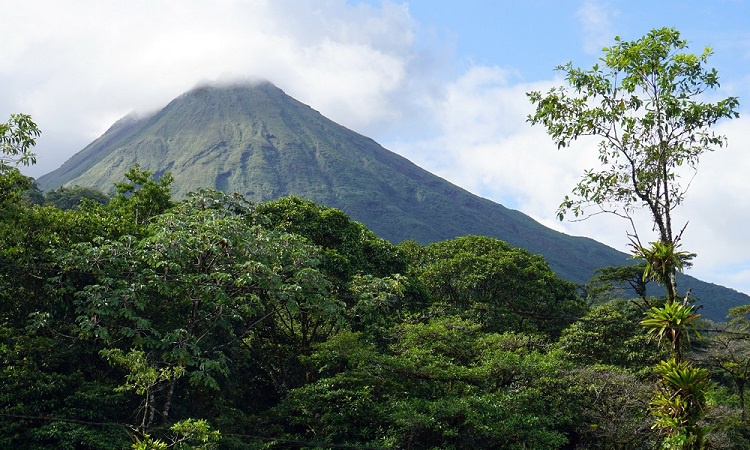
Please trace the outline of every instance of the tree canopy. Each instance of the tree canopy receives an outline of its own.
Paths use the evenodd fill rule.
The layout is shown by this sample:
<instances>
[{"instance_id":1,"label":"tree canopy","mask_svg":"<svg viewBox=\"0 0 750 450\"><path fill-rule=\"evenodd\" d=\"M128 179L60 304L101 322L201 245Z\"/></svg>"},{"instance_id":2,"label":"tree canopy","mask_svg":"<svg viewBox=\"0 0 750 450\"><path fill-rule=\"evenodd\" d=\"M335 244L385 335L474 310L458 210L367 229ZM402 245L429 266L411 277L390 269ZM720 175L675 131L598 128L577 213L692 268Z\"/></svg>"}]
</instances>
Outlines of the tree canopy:
<instances>
[{"instance_id":1,"label":"tree canopy","mask_svg":"<svg viewBox=\"0 0 750 450\"><path fill-rule=\"evenodd\" d=\"M19 165L30 165L36 163L36 156L32 149L36 142L36 138L40 136L41 132L30 116L26 114L11 114L10 119L5 123L0 123L0 173L7 171L10 168Z\"/></svg>"}]
</instances>

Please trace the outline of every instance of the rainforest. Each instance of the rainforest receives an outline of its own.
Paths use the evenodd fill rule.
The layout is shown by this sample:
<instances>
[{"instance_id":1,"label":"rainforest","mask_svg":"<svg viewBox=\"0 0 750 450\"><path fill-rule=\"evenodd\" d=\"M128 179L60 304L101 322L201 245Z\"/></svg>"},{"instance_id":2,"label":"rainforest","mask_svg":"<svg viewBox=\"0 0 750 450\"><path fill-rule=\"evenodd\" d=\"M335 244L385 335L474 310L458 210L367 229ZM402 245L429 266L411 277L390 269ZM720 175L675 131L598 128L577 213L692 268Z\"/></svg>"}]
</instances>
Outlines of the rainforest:
<instances>
[{"instance_id":1,"label":"rainforest","mask_svg":"<svg viewBox=\"0 0 750 450\"><path fill-rule=\"evenodd\" d=\"M214 190L199 190L180 202L171 199L169 174L157 179L135 166L117 186L117 195L104 200L87 189L63 189L42 194L14 168L3 171L0 230L0 336L1 380L0 441L5 448L30 449L212 448L231 449L278 448L539 448L655 448L664 437L651 412L661 389L657 363L671 352L667 341L649 333L642 323L646 306L664 304L666 299L639 297L638 290L622 289L628 270L611 268L583 288L556 277L542 257L490 237L466 236L422 246L411 240L393 246L338 210L293 197L258 203ZM746 308L737 308L729 325L695 319L691 333L702 333L679 343L698 365L712 374L700 393L706 413L701 422L711 430L707 440L717 448L748 448L744 394L750 367Z\"/></svg>"}]
</instances>

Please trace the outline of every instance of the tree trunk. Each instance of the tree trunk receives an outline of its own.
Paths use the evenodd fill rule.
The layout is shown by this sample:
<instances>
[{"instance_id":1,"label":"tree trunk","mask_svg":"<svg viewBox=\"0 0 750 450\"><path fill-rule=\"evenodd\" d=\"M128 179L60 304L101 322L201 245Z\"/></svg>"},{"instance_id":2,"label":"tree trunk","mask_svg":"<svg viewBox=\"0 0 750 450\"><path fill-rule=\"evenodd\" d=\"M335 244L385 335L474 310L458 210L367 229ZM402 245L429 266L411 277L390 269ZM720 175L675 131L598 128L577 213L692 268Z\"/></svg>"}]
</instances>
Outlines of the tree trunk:
<instances>
[{"instance_id":1,"label":"tree trunk","mask_svg":"<svg viewBox=\"0 0 750 450\"><path fill-rule=\"evenodd\" d=\"M174 391L177 380L175 376L172 376L168 389L166 396L162 413L163 418L163 422L166 423L168 419L169 412Z\"/></svg>"},{"instance_id":2,"label":"tree trunk","mask_svg":"<svg viewBox=\"0 0 750 450\"><path fill-rule=\"evenodd\" d=\"M739 398L741 409L741 420L744 424L746 420L745 390L745 384L746 384L744 380L737 380L736 382L739 394Z\"/></svg>"}]
</instances>

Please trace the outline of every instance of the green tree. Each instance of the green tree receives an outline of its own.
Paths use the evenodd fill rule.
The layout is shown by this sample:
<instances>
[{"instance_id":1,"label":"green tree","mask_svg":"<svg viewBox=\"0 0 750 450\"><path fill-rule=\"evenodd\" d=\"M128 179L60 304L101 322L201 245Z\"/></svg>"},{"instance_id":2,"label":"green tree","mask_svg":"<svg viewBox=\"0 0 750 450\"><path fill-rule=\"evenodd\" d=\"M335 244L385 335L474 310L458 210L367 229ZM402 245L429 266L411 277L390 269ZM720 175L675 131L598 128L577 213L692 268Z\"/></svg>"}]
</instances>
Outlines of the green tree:
<instances>
[{"instance_id":1,"label":"green tree","mask_svg":"<svg viewBox=\"0 0 750 450\"><path fill-rule=\"evenodd\" d=\"M120 414L128 405L121 394L113 391L116 384L107 377L111 370L98 358L99 344L79 338L75 327L76 313L71 293L58 290L62 281L56 257L76 244L94 239L103 228L102 217L6 199L0 203L0 367L0 397L2 401L0 421L0 448L35 449L41 448L122 449L129 441L126 428L117 424L127 420L127 414ZM82 278L83 274L76 272L70 278Z\"/></svg>"},{"instance_id":2,"label":"green tree","mask_svg":"<svg viewBox=\"0 0 750 450\"><path fill-rule=\"evenodd\" d=\"M171 420L175 400L184 399L186 390L192 402L213 396L231 381L228 375L246 359L253 360L253 375L264 374L279 393L305 381L305 369L297 360L297 356L310 352L313 344L323 340L343 324L344 303L331 293L331 283L319 269L320 250L298 236L254 225L248 217L224 206L233 204L230 200L213 202L213 195L201 195L181 203L168 212L152 217L141 237L128 236L101 238L74 246L60 261L69 276L84 272L87 276L82 279L73 278L70 286L77 309L76 321L84 337L103 342L110 351L102 353L114 366L125 368L126 385L140 397L136 428L142 433ZM214 400L206 403L201 415L213 410L217 416L223 413L220 403ZM247 374L235 373L233 377L243 377ZM235 406L232 400L218 396Z\"/></svg>"},{"instance_id":3,"label":"green tree","mask_svg":"<svg viewBox=\"0 0 750 450\"><path fill-rule=\"evenodd\" d=\"M9 121L5 123L0 123L0 174L5 172L9 169L19 165L30 165L36 163L36 156L31 150L36 143L36 138L40 136L41 132L28 114L11 114Z\"/></svg>"},{"instance_id":4,"label":"green tree","mask_svg":"<svg viewBox=\"0 0 750 450\"><path fill-rule=\"evenodd\" d=\"M174 205L171 198L171 185L173 178L169 172L164 173L157 181L152 177L153 173L145 170L141 170L140 165L136 164L125 175L126 181L115 183L116 193L115 197L110 201L108 206L110 210L122 216L127 221L136 226L145 225L151 217L161 214Z\"/></svg>"},{"instance_id":5,"label":"green tree","mask_svg":"<svg viewBox=\"0 0 750 450\"><path fill-rule=\"evenodd\" d=\"M182 421L177 422L170 427L171 435L167 438L167 442L159 439L155 439L147 434L140 438L136 438L136 442L130 447L134 450L166 450L170 449L179 450L211 450L215 448L220 440L221 436L219 432L212 429L205 420L199 420L187 419Z\"/></svg>"},{"instance_id":6,"label":"green tree","mask_svg":"<svg viewBox=\"0 0 750 450\"><path fill-rule=\"evenodd\" d=\"M697 423L704 413L705 400L695 389L706 386L708 373L681 360L681 339L688 336L690 325L697 317L687 295L679 302L676 276L695 255L679 250L681 237L686 225L678 229L673 222L673 212L683 201L701 156L726 144L726 138L709 130L721 119L738 117L738 98L731 97L715 102L706 102L703 94L719 86L717 70L705 67L712 50L707 47L700 55L684 52L689 45L674 28L653 29L637 41L624 41L617 37L614 46L605 48L601 63L588 70L576 68L570 63L559 67L570 87L557 87L544 94L532 91L528 95L537 110L527 119L533 124L542 124L560 149L583 136L598 136L601 168L585 170L582 180L573 188L573 198L566 196L557 213L561 220L569 210L576 216L589 217L585 207L596 206L595 214L603 212L616 214L629 220L632 228L629 237L634 248L634 255L646 262L643 279L652 279L664 285L667 301L664 306L651 308L642 324L660 338L669 337L674 358L657 365L662 387L652 405L658 426L667 433L665 447L691 449L703 446L704 432ZM642 206L649 212L658 239L644 246L633 218L634 211Z\"/></svg>"},{"instance_id":7,"label":"green tree","mask_svg":"<svg viewBox=\"0 0 750 450\"><path fill-rule=\"evenodd\" d=\"M750 329L750 321L747 317L750 313L750 305L743 305L734 308L730 308L728 316L729 320L724 333L720 333L710 339L709 343L704 352L710 365L720 370L730 377L737 391L741 412L741 422L747 422L746 389L750 383L750 344L747 338L747 333Z\"/></svg>"},{"instance_id":8,"label":"green tree","mask_svg":"<svg viewBox=\"0 0 750 450\"><path fill-rule=\"evenodd\" d=\"M611 365L630 369L636 372L642 372L649 366L655 364L664 353L659 351L648 345L648 338L634 325L641 312L629 301L612 301L593 308L578 321L572 324L563 331L557 343L557 347L569 359L579 364L588 366L598 364Z\"/></svg>"},{"instance_id":9,"label":"green tree","mask_svg":"<svg viewBox=\"0 0 750 450\"><path fill-rule=\"evenodd\" d=\"M140 396L144 397L143 403L140 409L140 423L134 428L144 435L153 422L157 409L155 405L156 390L166 385L173 391L175 383L185 372L185 367L181 365L165 365L159 368L151 362L143 350L131 350L126 354L118 348L112 349L103 349L100 353L104 359L114 366L122 366L127 369L126 382L114 390L120 392L125 392L133 390ZM168 405L162 415L165 419L168 414Z\"/></svg>"},{"instance_id":10,"label":"green tree","mask_svg":"<svg viewBox=\"0 0 750 450\"><path fill-rule=\"evenodd\" d=\"M701 155L725 144L726 138L709 130L720 119L738 117L738 99L732 96L714 103L704 101L703 93L719 86L717 71L704 66L712 52L708 47L699 55L683 52L689 45L674 28L654 29L641 39L628 42L615 37L615 45L605 49L600 63L588 70L576 68L570 63L556 68L564 74L570 88L557 87L544 94L535 91L527 94L537 110L528 119L533 124L542 124L559 147L566 147L583 135L600 137L599 158L602 168L586 170L582 179L573 190L573 198L567 196L557 212L561 220L570 209L576 217L587 214L584 207L594 205L600 211L615 213L632 220L634 208L644 207L649 211L661 245L676 248L680 237L673 223L673 210L682 203L690 183L682 181L686 171L695 172ZM666 285L668 298L673 301L678 297L674 268L670 268ZM640 245L639 233L634 228L632 238Z\"/></svg>"},{"instance_id":11,"label":"green tree","mask_svg":"<svg viewBox=\"0 0 750 450\"><path fill-rule=\"evenodd\" d=\"M26 201L33 204L40 205L44 204L44 193L38 186L35 179L31 177L27 177L29 182L29 187L26 191L21 194L21 198Z\"/></svg>"},{"instance_id":12,"label":"green tree","mask_svg":"<svg viewBox=\"0 0 750 450\"><path fill-rule=\"evenodd\" d=\"M66 210L78 208L84 199L97 202L105 206L109 201L109 197L102 192L92 188L77 186L70 187L70 188L63 186L55 190L48 191L44 196L44 203Z\"/></svg>"},{"instance_id":13,"label":"green tree","mask_svg":"<svg viewBox=\"0 0 750 450\"><path fill-rule=\"evenodd\" d=\"M170 377L157 377L153 382L164 385L158 389L162 394L158 404L144 388L140 392L144 397L145 428L167 419L179 371L185 371L192 383L218 389L217 377L227 376L227 356L223 349L227 342L240 342L262 310L274 311L279 304L272 301L282 296L292 303L298 298L294 290L304 290L293 282L285 283L296 266L299 278L314 280L315 273L306 268L308 258L300 258L299 265L279 259L284 250L275 247L283 242L248 226L242 220L211 210L192 212L182 208L176 212L155 217L148 236L138 241L129 235L117 240L101 240L79 245L69 257L68 266L94 273L96 278L77 290L78 322L85 335L101 339L110 345L125 346L123 350L140 349L146 352L144 364L128 366L137 369L132 377L146 370L160 372L159 367L173 367ZM159 411L158 422L154 422L154 410ZM291 259L296 257L288 247Z\"/></svg>"},{"instance_id":14,"label":"green tree","mask_svg":"<svg viewBox=\"0 0 750 450\"><path fill-rule=\"evenodd\" d=\"M655 306L649 309L646 313L646 318L641 321L641 325L646 328L647 332L658 338L659 344L668 343L673 358L678 361L682 360L683 352L683 348L690 338L690 334L693 333L700 337L700 334L694 329L695 321L701 316L693 311L695 306L680 302L668 302L662 306Z\"/></svg>"},{"instance_id":15,"label":"green tree","mask_svg":"<svg viewBox=\"0 0 750 450\"><path fill-rule=\"evenodd\" d=\"M696 450L704 448L707 430L699 421L704 417L707 406L706 393L710 387L709 371L703 368L694 367L689 361L678 361L674 358L667 361L661 361L656 367L657 374L660 375L660 388L651 403L650 408L656 419L655 426L665 431L667 436L663 444L663 448L673 450Z\"/></svg>"},{"instance_id":16,"label":"green tree","mask_svg":"<svg viewBox=\"0 0 750 450\"><path fill-rule=\"evenodd\" d=\"M393 328L389 336L390 346L383 351L371 343L360 333L343 332L319 346L310 358L311 364L319 368L322 377L315 382L290 391L275 410L274 430L293 440L314 441L321 449L334 444L360 447L428 449L498 448L517 449L558 449L568 440L563 430L570 420L563 393L567 388L558 383L565 363L546 352L546 345L536 337L517 333L486 333L480 324L455 317L441 317L422 323L404 323Z\"/></svg>"},{"instance_id":17,"label":"green tree","mask_svg":"<svg viewBox=\"0 0 750 450\"><path fill-rule=\"evenodd\" d=\"M286 391L314 381L319 376L299 359L311 353L314 346L353 324L356 316L363 328L377 322L385 330L397 316L402 290L400 276L376 277L361 268L346 281L322 269L324 250L305 237L276 229L254 213L254 206L239 197L206 190L137 226L122 224L117 211L90 201L73 211L9 200L0 203L0 278L0 407L0 445L10 448L126 448L129 433L137 437L136 446L177 448L198 444L166 429L189 418L206 418L215 427L242 433L250 415L270 408Z\"/></svg>"},{"instance_id":18,"label":"green tree","mask_svg":"<svg viewBox=\"0 0 750 450\"><path fill-rule=\"evenodd\" d=\"M376 236L373 232L338 209L318 205L311 201L292 197L286 197L257 204L252 215L254 221L271 230L287 232L302 237L320 249L319 268L333 284L332 289L346 305L347 327L373 335L382 334L387 327L397 322L402 312L402 302L406 300L405 291L412 288L409 278L401 276L407 272L407 261L399 248Z\"/></svg>"},{"instance_id":19,"label":"green tree","mask_svg":"<svg viewBox=\"0 0 750 450\"><path fill-rule=\"evenodd\" d=\"M523 249L512 247L499 239L477 236L466 236L429 245L416 254L412 270L414 276L421 282L435 303L434 308L448 308L453 314L461 314L484 325L486 331L515 331L542 332L557 336L568 320L577 317L586 310L583 301L576 294L574 285L559 278L553 273L541 255L534 255Z\"/></svg>"},{"instance_id":20,"label":"green tree","mask_svg":"<svg viewBox=\"0 0 750 450\"><path fill-rule=\"evenodd\" d=\"M596 275L590 279L584 288L586 292L586 297L590 303L595 304L609 301L615 298L631 298L624 291L618 296L617 294L629 288L646 307L652 306L648 298L647 289L648 279L644 279L645 263L631 265L605 267L596 270Z\"/></svg>"},{"instance_id":21,"label":"green tree","mask_svg":"<svg viewBox=\"0 0 750 450\"><path fill-rule=\"evenodd\" d=\"M652 394L652 383L626 370L611 366L599 365L586 365L570 370L565 376L565 381L572 395L568 397L572 403L575 416L573 428L577 437L576 448L609 450L640 449L653 449L658 441L658 435L652 428L653 421L649 416L648 409Z\"/></svg>"},{"instance_id":22,"label":"green tree","mask_svg":"<svg viewBox=\"0 0 750 450\"><path fill-rule=\"evenodd\" d=\"M396 247L384 240L379 238L362 224L354 221L341 210L318 205L311 201L293 197L286 197L258 204L256 208L256 214L262 217L271 228L303 236L325 251L321 264L327 272L347 282L354 274L367 274L380 277L406 272L406 262Z\"/></svg>"},{"instance_id":23,"label":"green tree","mask_svg":"<svg viewBox=\"0 0 750 450\"><path fill-rule=\"evenodd\" d=\"M746 393L750 380L750 347L744 334L737 334L729 329L727 333L719 333L709 339L706 346L700 349L699 358L708 366L716 369L730 379L738 398L740 410L740 420L746 423L747 419Z\"/></svg>"},{"instance_id":24,"label":"green tree","mask_svg":"<svg viewBox=\"0 0 750 450\"><path fill-rule=\"evenodd\" d=\"M13 203L24 199L25 194L30 193L33 188L33 184L29 177L24 176L16 167L9 167L0 173L0 202L7 203Z\"/></svg>"}]
</instances>

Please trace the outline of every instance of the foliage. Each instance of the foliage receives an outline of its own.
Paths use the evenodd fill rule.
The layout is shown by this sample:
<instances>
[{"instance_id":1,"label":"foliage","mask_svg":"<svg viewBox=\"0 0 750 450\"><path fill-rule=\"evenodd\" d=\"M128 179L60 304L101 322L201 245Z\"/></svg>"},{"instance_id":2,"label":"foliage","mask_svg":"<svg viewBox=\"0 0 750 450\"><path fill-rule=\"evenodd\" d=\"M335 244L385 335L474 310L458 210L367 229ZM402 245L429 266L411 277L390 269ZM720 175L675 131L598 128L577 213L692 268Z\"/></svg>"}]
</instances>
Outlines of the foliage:
<instances>
[{"instance_id":1,"label":"foliage","mask_svg":"<svg viewBox=\"0 0 750 450\"><path fill-rule=\"evenodd\" d=\"M650 306L649 303L647 289L648 280L643 278L645 267L645 263L620 266L616 266L604 267L596 270L596 275L585 285L586 296L590 303L603 303L619 296L615 293L620 290L631 289L637 298L645 304ZM631 297L623 292L620 297L630 298Z\"/></svg>"},{"instance_id":2,"label":"foliage","mask_svg":"<svg viewBox=\"0 0 750 450\"><path fill-rule=\"evenodd\" d=\"M26 327L16 327L6 322L0 328L0 403L0 446L19 450L51 448L70 449L99 449L118 450L126 447L129 441L127 428L117 422L128 415L123 409L127 404L119 393L114 392L112 381L107 376L107 368L97 363L95 348L84 342L67 339L48 327L35 327L31 323Z\"/></svg>"},{"instance_id":3,"label":"foliage","mask_svg":"<svg viewBox=\"0 0 750 450\"><path fill-rule=\"evenodd\" d=\"M393 245L379 238L362 224L352 220L344 213L337 209L320 206L309 200L305 200L295 197L285 197L279 199L259 204L255 212L269 222L272 228L303 236L325 251L322 263L325 270L332 275L345 281L354 275L366 273L378 276L385 276L405 272L405 262Z\"/></svg>"},{"instance_id":4,"label":"foliage","mask_svg":"<svg viewBox=\"0 0 750 450\"><path fill-rule=\"evenodd\" d=\"M170 191L173 178L169 172L162 174L158 181L152 178L153 172L141 169L139 164L135 164L125 175L126 181L115 183L116 195L108 205L111 210L127 218L135 225L145 225L150 218L168 210L173 204Z\"/></svg>"},{"instance_id":5,"label":"foliage","mask_svg":"<svg viewBox=\"0 0 750 450\"><path fill-rule=\"evenodd\" d=\"M750 331L750 304L731 308L730 309L727 318L730 319L728 324L732 331L743 333Z\"/></svg>"},{"instance_id":6,"label":"foliage","mask_svg":"<svg viewBox=\"0 0 750 450\"><path fill-rule=\"evenodd\" d=\"M83 286L76 287L77 319L82 335L102 340L109 345L144 351L149 362L141 370L170 370L159 411L163 419L167 417L177 381L176 375L184 371L191 384L217 390L219 379L228 375L228 344L260 343L273 336L298 349L309 347L319 334L336 324L335 313L340 303L328 296L328 283L315 267L317 263L315 250L293 236L266 231L225 210L195 208L191 203L184 203L173 212L155 217L146 237L136 241L132 236L79 244L66 257L65 264L91 273L96 277ZM260 360L269 362L277 353L270 351ZM274 325L259 327L266 320Z\"/></svg>"},{"instance_id":7,"label":"foliage","mask_svg":"<svg viewBox=\"0 0 750 450\"><path fill-rule=\"evenodd\" d=\"M5 123L0 123L0 174L3 174L11 168L20 164L29 166L36 163L36 155L30 150L36 144L36 138L40 136L41 132L30 116L26 114L11 114L10 119Z\"/></svg>"},{"instance_id":8,"label":"foliage","mask_svg":"<svg viewBox=\"0 0 750 450\"><path fill-rule=\"evenodd\" d=\"M59 290L60 280L55 255L80 242L91 240L103 230L103 218L77 212L30 204L19 198L0 203L0 360L0 395L3 415L0 419L0 446L19 449L42 448L119 449L126 447L129 438L123 425L129 403L113 390L116 385L109 376L109 370L98 358L99 344L76 337L74 306L70 294Z\"/></svg>"},{"instance_id":9,"label":"foliage","mask_svg":"<svg viewBox=\"0 0 750 450\"><path fill-rule=\"evenodd\" d=\"M561 221L569 210L577 217L587 217L586 206L597 206L599 212L614 213L629 220L632 228L631 240L635 257L645 260L643 280L653 280L665 286L667 303L650 308L641 324L661 340L666 337L670 340L673 358L656 366L661 378L662 389L652 405L657 427L667 432L664 448L703 448L705 429L697 424L703 414L705 401L697 391L707 386L708 372L681 361L683 341L689 339L689 329L698 315L688 303L689 291L682 302L678 301L677 276L695 255L678 250L684 227L676 234L673 223L673 210L683 203L690 182L681 181L686 173L694 176L701 155L725 145L726 138L709 130L721 119L738 117L738 99L731 97L712 103L704 101L704 93L719 86L717 70L704 67L712 51L708 47L699 55L684 52L688 45L676 29L662 28L653 30L640 39L628 42L616 37L614 47L605 48L601 63L589 70L575 69L571 63L557 68L564 73L570 88L554 88L545 95L535 91L527 94L537 110L527 119L533 124L543 124L559 149L584 136L599 137L599 158L602 168L586 170L582 179L573 189L574 198L566 196L557 213ZM634 209L646 207L659 238L647 247L642 244L633 217Z\"/></svg>"},{"instance_id":10,"label":"foliage","mask_svg":"<svg viewBox=\"0 0 750 450\"><path fill-rule=\"evenodd\" d=\"M18 169L13 167L8 169L0 175L0 203L16 202L20 199L23 192L29 189L30 185L28 178L24 177Z\"/></svg>"},{"instance_id":11,"label":"foliage","mask_svg":"<svg viewBox=\"0 0 750 450\"><path fill-rule=\"evenodd\" d=\"M737 342L725 348L705 346L725 373L717 390L709 385L702 369L678 362L660 372L659 395L649 398L648 366L659 355L657 347L648 347L634 325L638 311L632 302L611 302L588 309L573 285L556 277L543 258L493 238L469 236L423 246L412 240L395 247L340 211L291 197L257 205L240 195L202 189L181 202L172 201L169 175L154 180L149 172L133 166L112 204L84 201L74 210L27 202L22 192L34 184L11 167L0 176L0 186L8 186L0 205L0 444L6 448L117 449L232 449L346 446L388 448L650 448L662 430L671 441L701 442L707 421L721 432L712 442L743 441L747 427L738 420L744 359ZM672 336L674 330L687 333L696 320L689 314L659 322L655 335ZM732 325L743 330L745 309L738 309ZM646 415L649 400L658 426ZM713 417L696 412L711 405Z\"/></svg>"},{"instance_id":12,"label":"foliage","mask_svg":"<svg viewBox=\"0 0 750 450\"><path fill-rule=\"evenodd\" d=\"M577 217L582 213L582 204L591 203L607 208L609 204L620 205L626 213L634 206L642 204L650 209L662 237L670 237L668 228L671 210L682 202L686 188L680 184L677 169L684 165L694 169L701 154L724 144L724 138L706 130L720 119L737 117L738 100L732 97L713 103L701 102L699 96L706 91L720 86L716 70L703 67L712 53L708 47L699 55L682 53L688 45L673 28L654 29L638 41L626 42L617 37L615 47L605 48L601 63L588 70L573 68L571 63L557 68L564 73L573 93L564 88L554 88L544 96L538 92L529 93L529 98L537 107L536 112L528 118L532 124L543 123L559 147L565 147L581 136L592 135L602 138L599 154L600 163L608 168L601 172L589 171L573 191L581 200L566 199L560 210L561 215L570 207Z\"/></svg>"},{"instance_id":13,"label":"foliage","mask_svg":"<svg viewBox=\"0 0 750 450\"><path fill-rule=\"evenodd\" d=\"M642 313L631 302L621 301L613 301L593 308L578 321L572 324L563 331L557 343L557 347L565 357L585 366L601 364L628 368L636 372L642 372L658 361L661 353L647 345L647 337L633 324Z\"/></svg>"},{"instance_id":14,"label":"foliage","mask_svg":"<svg viewBox=\"0 0 750 450\"><path fill-rule=\"evenodd\" d=\"M701 316L694 312L695 306L686 303L674 302L668 302L661 306L655 306L649 309L646 313L646 319L641 321L641 325L646 328L648 333L658 337L660 345L665 338L669 341L671 351L674 357L679 361L682 357L684 341L689 342L691 331L700 337L700 333L697 330L691 329L694 321Z\"/></svg>"},{"instance_id":15,"label":"foliage","mask_svg":"<svg viewBox=\"0 0 750 450\"><path fill-rule=\"evenodd\" d=\"M745 305L740 307L732 308L728 317L730 321L722 331L711 338L705 347L700 349L698 356L702 357L706 364L718 370L730 378L738 396L738 401L741 413L740 418L741 422L745 423L747 419L746 390L750 379L750 346L746 335L748 324L747 315L750 310L750 305Z\"/></svg>"},{"instance_id":16,"label":"foliage","mask_svg":"<svg viewBox=\"0 0 750 450\"><path fill-rule=\"evenodd\" d=\"M444 304L451 310L482 323L487 331L541 331L556 336L560 331L565 321L577 316L585 310L582 300L577 296L573 285L555 276L541 256L531 254L526 250L515 248L497 239L477 236L467 236L428 245L414 264L414 274L426 287L437 307Z\"/></svg>"},{"instance_id":17,"label":"foliage","mask_svg":"<svg viewBox=\"0 0 750 450\"><path fill-rule=\"evenodd\" d=\"M109 197L102 192L89 187L74 186L69 188L64 186L55 190L51 190L44 194L44 202L49 205L65 210L78 208L85 199L105 205L109 202Z\"/></svg>"},{"instance_id":18,"label":"foliage","mask_svg":"<svg viewBox=\"0 0 750 450\"><path fill-rule=\"evenodd\" d=\"M384 329L396 322L399 318L405 291L412 288L410 280L402 275L407 271L407 262L399 248L380 238L360 223L352 220L340 210L321 206L310 201L291 196L258 204L251 215L254 221L268 228L301 236L320 249L319 268L332 283L331 289L336 291L347 307L344 318L351 329L365 330L373 336L382 335Z\"/></svg>"},{"instance_id":19,"label":"foliage","mask_svg":"<svg viewBox=\"0 0 750 450\"><path fill-rule=\"evenodd\" d=\"M136 438L136 442L130 447L134 450L165 450L169 449L182 450L210 450L215 448L221 437L220 433L216 430L212 430L205 420L185 419L174 424L169 428L173 434L169 437L170 442L166 443L161 440L152 438L150 435L146 434L141 438Z\"/></svg>"},{"instance_id":20,"label":"foliage","mask_svg":"<svg viewBox=\"0 0 750 450\"><path fill-rule=\"evenodd\" d=\"M699 424L699 420L704 417L706 406L706 392L710 387L709 374L708 370L695 367L687 361L679 362L673 358L667 361L661 361L656 367L657 374L660 375L660 389L651 403L651 410L657 420L653 426L666 432L667 436L663 444L664 449L681 449L690 450L703 448L707 430Z\"/></svg>"},{"instance_id":21,"label":"foliage","mask_svg":"<svg viewBox=\"0 0 750 450\"><path fill-rule=\"evenodd\" d=\"M321 345L311 358L322 371L322 377L315 383L291 391L276 411L281 424L291 419L287 429L290 437L316 441L320 447L330 443L387 448L496 448L500 442L504 448L557 448L567 440L557 427L568 420L563 405L556 405L556 377L563 366L560 361L543 352L543 344L525 335L485 333L478 324L458 318L446 317L421 324L404 324L393 329L391 338L393 343L388 352L382 354L359 334L343 333Z\"/></svg>"},{"instance_id":22,"label":"foliage","mask_svg":"<svg viewBox=\"0 0 750 450\"><path fill-rule=\"evenodd\" d=\"M650 242L650 247L644 247L635 245L634 258L642 258L645 262L645 266L643 269L643 281L649 279L657 282L663 285L669 284L671 276L677 272L682 273L685 267L690 267L689 260L696 256L696 254L677 250L680 245L673 242L672 243L656 242Z\"/></svg>"},{"instance_id":23,"label":"foliage","mask_svg":"<svg viewBox=\"0 0 750 450\"><path fill-rule=\"evenodd\" d=\"M656 282L667 288L667 297L669 302L673 303L677 301L676 278L677 273L682 273L685 267L690 267L690 260L696 256L696 254L677 250L681 245L677 243L679 237L670 242L662 241L651 242L648 248L640 245L636 241L632 242L633 249L633 258L642 259L645 263L643 274L643 281L651 280Z\"/></svg>"},{"instance_id":24,"label":"foliage","mask_svg":"<svg viewBox=\"0 0 750 450\"><path fill-rule=\"evenodd\" d=\"M155 391L160 384L174 386L174 382L185 373L185 368L181 366L168 366L157 368L148 360L145 352L140 350L132 350L125 354L119 349L103 349L99 354L112 365L125 367L128 372L125 377L126 383L114 390L124 392L131 390L144 397L141 409L141 421L137 429L144 432L152 423L157 410L154 404Z\"/></svg>"},{"instance_id":25,"label":"foliage","mask_svg":"<svg viewBox=\"0 0 750 450\"><path fill-rule=\"evenodd\" d=\"M648 410L653 388L652 383L616 366L602 365L585 365L577 367L566 374L566 381L574 395L570 396L576 416L573 427L578 438L577 448L586 448L607 450L626 449L654 449L659 436L652 428L653 420L649 417Z\"/></svg>"},{"instance_id":26,"label":"foliage","mask_svg":"<svg viewBox=\"0 0 750 450\"><path fill-rule=\"evenodd\" d=\"M745 336L738 336L730 334L726 335L721 334L712 338L706 350L708 358L708 364L728 376L732 381L737 394L740 411L740 420L744 423L747 419L747 410L746 393L747 387L750 382L750 347Z\"/></svg>"}]
</instances>

